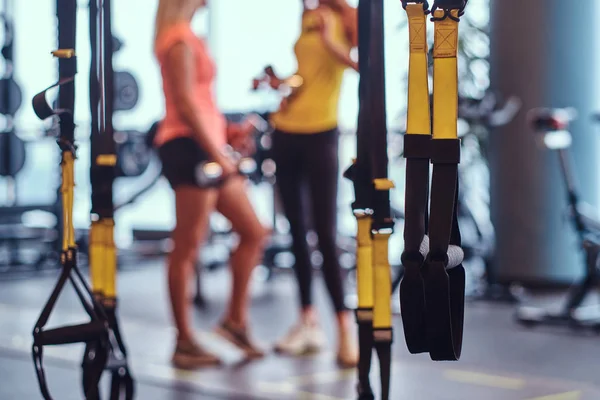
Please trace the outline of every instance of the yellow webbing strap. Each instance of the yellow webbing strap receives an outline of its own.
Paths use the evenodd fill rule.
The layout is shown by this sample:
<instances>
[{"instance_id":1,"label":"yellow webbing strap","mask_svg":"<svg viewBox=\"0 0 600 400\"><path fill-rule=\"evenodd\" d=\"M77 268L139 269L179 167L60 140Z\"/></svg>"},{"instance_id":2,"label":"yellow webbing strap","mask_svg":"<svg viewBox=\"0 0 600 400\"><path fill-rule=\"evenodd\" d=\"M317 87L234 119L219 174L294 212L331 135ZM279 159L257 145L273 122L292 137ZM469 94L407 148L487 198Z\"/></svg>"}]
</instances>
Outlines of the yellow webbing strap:
<instances>
[{"instance_id":1,"label":"yellow webbing strap","mask_svg":"<svg viewBox=\"0 0 600 400\"><path fill-rule=\"evenodd\" d=\"M61 169L62 178L61 181L61 192L63 211L63 231L62 250L65 251L75 246L75 237L72 217L73 215L74 181L74 155L69 151L64 151L62 156Z\"/></svg>"},{"instance_id":2,"label":"yellow webbing strap","mask_svg":"<svg viewBox=\"0 0 600 400\"><path fill-rule=\"evenodd\" d=\"M59 58L66 59L75 57L76 54L74 49L59 49L54 51L53 50L52 54L54 57Z\"/></svg>"},{"instance_id":3,"label":"yellow webbing strap","mask_svg":"<svg viewBox=\"0 0 600 400\"><path fill-rule=\"evenodd\" d=\"M357 221L357 249L356 258L357 268L356 272L357 286L358 308L372 309L373 305L373 274L372 243L370 230L372 221L370 214L364 213L355 213Z\"/></svg>"},{"instance_id":4,"label":"yellow webbing strap","mask_svg":"<svg viewBox=\"0 0 600 400\"><path fill-rule=\"evenodd\" d=\"M112 154L101 154L96 157L96 165L99 166L115 166L117 162L117 156Z\"/></svg>"},{"instance_id":5,"label":"yellow webbing strap","mask_svg":"<svg viewBox=\"0 0 600 400\"><path fill-rule=\"evenodd\" d=\"M68 151L67 155L68 159L69 174L68 191L68 211L69 215L68 236L68 244L69 248L73 248L76 246L75 233L74 223L73 219L74 203L75 179L75 159L72 153Z\"/></svg>"},{"instance_id":6,"label":"yellow webbing strap","mask_svg":"<svg viewBox=\"0 0 600 400\"><path fill-rule=\"evenodd\" d=\"M89 240L89 254L90 274L93 292L105 299L114 299L116 296L116 252L114 240L114 220L110 219L102 219L104 220L93 221L91 225Z\"/></svg>"},{"instance_id":7,"label":"yellow webbing strap","mask_svg":"<svg viewBox=\"0 0 600 400\"><path fill-rule=\"evenodd\" d=\"M389 262L389 239L392 233L392 229L380 231L373 231L372 244L373 285L374 302L373 303L373 328L376 330L388 330L392 328L391 289L391 268ZM375 189L379 191L388 191L394 187L393 181L386 179L375 179L374 182ZM376 339L385 340L391 338L376 338ZM381 332L388 336L389 332ZM375 331L375 335L380 334Z\"/></svg>"},{"instance_id":8,"label":"yellow webbing strap","mask_svg":"<svg viewBox=\"0 0 600 400\"><path fill-rule=\"evenodd\" d=\"M429 86L428 79L428 55L426 15L422 4L407 4L406 9L408 19L410 47L408 78L408 94L407 127L406 134L416 134L431 135Z\"/></svg>"},{"instance_id":9,"label":"yellow webbing strap","mask_svg":"<svg viewBox=\"0 0 600 400\"><path fill-rule=\"evenodd\" d=\"M115 244L114 239L114 228L115 224L113 219L106 219L102 221L105 225L105 246L104 250L105 254L103 267L105 272L104 273L105 297L109 300L114 300L116 297L116 275L117 261Z\"/></svg>"},{"instance_id":10,"label":"yellow webbing strap","mask_svg":"<svg viewBox=\"0 0 600 400\"><path fill-rule=\"evenodd\" d=\"M450 18L446 18L440 21L435 21L435 42L433 51L434 63L434 94L433 139L457 139L458 99L457 62L458 40L458 22ZM434 17L443 17L445 12L441 9L434 12ZM451 10L451 15L458 18L458 10Z\"/></svg>"},{"instance_id":11,"label":"yellow webbing strap","mask_svg":"<svg viewBox=\"0 0 600 400\"><path fill-rule=\"evenodd\" d=\"M99 221L93 221L90 228L89 237L89 266L92 290L95 295L100 296L104 296L104 278L103 274L104 254L104 225Z\"/></svg>"},{"instance_id":12,"label":"yellow webbing strap","mask_svg":"<svg viewBox=\"0 0 600 400\"><path fill-rule=\"evenodd\" d=\"M373 180L375 190L378 191L388 191L394 188L395 187L394 182L388 179L377 178Z\"/></svg>"},{"instance_id":13,"label":"yellow webbing strap","mask_svg":"<svg viewBox=\"0 0 600 400\"><path fill-rule=\"evenodd\" d=\"M384 233L378 232L373 234L372 250L373 262L373 281L375 290L374 291L373 324L373 329L389 329L392 327L391 292L391 271L389 263L389 239L391 233Z\"/></svg>"}]
</instances>

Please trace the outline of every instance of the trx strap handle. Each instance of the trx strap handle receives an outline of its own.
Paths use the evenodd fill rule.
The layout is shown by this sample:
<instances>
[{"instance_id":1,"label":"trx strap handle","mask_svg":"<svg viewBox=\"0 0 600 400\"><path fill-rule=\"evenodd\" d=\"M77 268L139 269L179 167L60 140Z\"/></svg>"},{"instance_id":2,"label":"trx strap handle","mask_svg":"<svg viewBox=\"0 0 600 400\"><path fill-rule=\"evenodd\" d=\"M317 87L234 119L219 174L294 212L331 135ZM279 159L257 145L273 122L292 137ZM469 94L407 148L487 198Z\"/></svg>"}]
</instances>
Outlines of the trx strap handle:
<instances>
[{"instance_id":1,"label":"trx strap handle","mask_svg":"<svg viewBox=\"0 0 600 400\"><path fill-rule=\"evenodd\" d=\"M56 4L59 23L59 46L67 48L52 53L59 59L59 82L35 96L32 102L35 114L41 119L58 116L60 124L60 135L57 141L62 153L61 168L61 188L63 237L61 259L62 271L57 283L42 311L34 327L32 353L39 385L44 399L51 400L43 364L43 346L55 345L96 341L106 346L108 337L108 328L104 318L98 315L99 308L93 298L91 291L76 264L77 258L73 220L74 185L75 187L74 170L76 147L74 143L74 132L75 126L73 118L74 102L74 77L77 72L76 56L74 50L76 5L75 1L67 2L60 1ZM84 309L91 319L89 323L44 330L46 324L66 281L70 281ZM101 375L94 375L83 389L87 399L92 399L97 388ZM59 108L53 109L48 103L46 97L47 90L59 86Z\"/></svg>"},{"instance_id":2,"label":"trx strap handle","mask_svg":"<svg viewBox=\"0 0 600 400\"><path fill-rule=\"evenodd\" d=\"M458 180L457 166L460 161L460 142L457 136L458 93L457 54L459 17L463 14L467 1L434 1L432 9L435 24L434 49L433 136L430 135L430 112L427 63L426 25L427 3L423 1L402 1L408 16L410 36L409 84L407 126L404 154L407 160L406 177L404 249L402 259L405 270L400 296L406 343L410 353L429 352L432 360L458 360L462 349L464 309L465 274L462 262L464 257L457 218ZM429 220L427 214L429 174L429 159L433 165Z\"/></svg>"},{"instance_id":3,"label":"trx strap handle","mask_svg":"<svg viewBox=\"0 0 600 400\"><path fill-rule=\"evenodd\" d=\"M91 158L90 179L92 190L92 197L89 262L90 266L90 276L95 297L103 308L109 330L110 347L104 347L98 342L88 343L83 362L83 379L84 385L97 374L107 370L111 375L110 400L131 400L134 396L134 381L127 363L127 353L118 323L117 312L117 294L116 287L117 257L114 239L114 224L113 185L115 177L116 155L112 123L114 74L112 66L113 44L111 21L111 0L91 0L89 16L91 57L90 74L91 148Z\"/></svg>"},{"instance_id":4,"label":"trx strap handle","mask_svg":"<svg viewBox=\"0 0 600 400\"><path fill-rule=\"evenodd\" d=\"M421 272L428 250L428 241L426 236L431 136L430 98L428 80L428 52L426 15L429 14L427 1L409 3L403 0L403 6L407 13L410 45L408 79L408 98L407 129L404 138L404 156L406 160L406 181L405 200L404 249L401 259L405 270L400 289L401 312L406 343L409 351L414 354L428 352L425 321L425 302Z\"/></svg>"},{"instance_id":5,"label":"trx strap handle","mask_svg":"<svg viewBox=\"0 0 600 400\"><path fill-rule=\"evenodd\" d=\"M359 346L358 378L357 391L359 400L373 400L374 396L370 383L370 374L373 348L373 290L372 241L370 232L372 223L372 200L373 184L371 178L369 133L370 123L368 92L368 70L371 9L369 0L359 0L358 7L358 24L359 38L358 42L359 74L359 106L357 126L357 156L350 167L344 172L344 177L352 181L354 188L355 199L352 205L353 213L357 221L357 228L356 273L358 306L355 312L357 322Z\"/></svg>"},{"instance_id":6,"label":"trx strap handle","mask_svg":"<svg viewBox=\"0 0 600 400\"><path fill-rule=\"evenodd\" d=\"M370 45L368 54L369 72L368 79L370 128L370 150L371 170L374 188L373 195L373 212L371 230L372 238L373 286L373 340L379 361L381 385L381 400L389 400L391 363L391 347L393 340L391 298L391 269L389 263L389 238L393 232L394 222L391 215L390 198L389 192L395 185L388 178L387 127L385 92L384 33L384 7L383 0L371 0L371 8Z\"/></svg>"},{"instance_id":7,"label":"trx strap handle","mask_svg":"<svg viewBox=\"0 0 600 400\"><path fill-rule=\"evenodd\" d=\"M465 273L462 263L449 270L449 245L461 246L461 239L457 219L458 183L458 164L460 160L460 141L457 135L458 103L458 83L457 62L459 14L463 12L466 2L462 1L443 1L434 3L433 20L435 24L434 58L433 135L431 154L433 169L430 206L429 235L430 240L429 253L422 270L425 294L427 335L430 355L433 360L458 360L461 354L464 318L465 283Z\"/></svg>"}]
</instances>

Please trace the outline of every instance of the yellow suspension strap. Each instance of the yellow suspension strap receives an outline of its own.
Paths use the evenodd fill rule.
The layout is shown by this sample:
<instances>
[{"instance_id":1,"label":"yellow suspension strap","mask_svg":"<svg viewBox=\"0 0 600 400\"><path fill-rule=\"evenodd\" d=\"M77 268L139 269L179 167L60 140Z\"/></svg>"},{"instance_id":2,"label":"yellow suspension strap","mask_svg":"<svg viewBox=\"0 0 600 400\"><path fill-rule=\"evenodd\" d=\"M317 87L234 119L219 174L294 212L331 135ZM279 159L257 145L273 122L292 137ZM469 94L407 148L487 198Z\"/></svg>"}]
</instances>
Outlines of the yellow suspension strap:
<instances>
[{"instance_id":1,"label":"yellow suspension strap","mask_svg":"<svg viewBox=\"0 0 600 400\"><path fill-rule=\"evenodd\" d=\"M425 302L421 272L428 250L428 244L426 234L429 181L429 173L431 134L430 96L429 92L428 75L427 16L429 12L428 1L402 1L408 20L410 46L408 76L407 129L404 138L404 156L406 160L404 247L402 258L404 273L400 288L401 312L406 343L409 350L412 354L428 352L425 321Z\"/></svg>"},{"instance_id":2,"label":"yellow suspension strap","mask_svg":"<svg viewBox=\"0 0 600 400\"><path fill-rule=\"evenodd\" d=\"M403 256L412 269L413 281L404 283L404 288L409 287L413 297L402 295L403 323L408 329L405 336L411 352L423 352L428 351L432 360L458 360L461 355L464 317L465 273L462 263L464 255L461 248L461 241L457 218L458 175L457 171L460 160L460 141L457 135L458 101L458 85L457 62L459 16L463 14L467 0L435 0L432 9L434 28L434 48L433 135L430 145L429 156L433 165L428 230L428 236L423 236L419 251L424 258L420 270L422 281L423 295L422 304L418 294L418 281L415 276L421 260L416 251L418 229L411 227L405 233L405 241L410 245ZM422 201L422 196L409 193L414 190L423 191L421 183L414 184L412 173L407 169L406 199ZM417 206L404 211L408 220L410 212L419 224L423 216L414 214ZM427 155L423 144L421 150ZM409 103L415 100L409 96ZM418 210L423 209L420 203ZM422 319L417 316L421 313Z\"/></svg>"},{"instance_id":3,"label":"yellow suspension strap","mask_svg":"<svg viewBox=\"0 0 600 400\"><path fill-rule=\"evenodd\" d=\"M74 79L77 72L77 61L75 50L77 0L57 0L56 6L58 21L58 40L59 50L52 53L59 60L59 81L33 98L32 104L35 113L42 121L54 116L58 118L60 130L58 142L61 152L61 195L63 220L62 233L61 274L34 327L32 353L38 381L43 398L47 400L52 399L48 386L43 365L43 346L96 342L108 347L109 331L105 316L98 313L101 308L93 298L91 290L77 265L77 253L73 221L74 187L75 187L74 166L76 157L74 113L75 97L75 88ZM91 319L88 323L60 327L52 329L44 329L67 280L70 281L84 309ZM101 374L96 374L89 379L83 390L86 399L95 399ZM59 87L58 108L52 108L46 98L46 92L54 87Z\"/></svg>"},{"instance_id":4,"label":"yellow suspension strap","mask_svg":"<svg viewBox=\"0 0 600 400\"><path fill-rule=\"evenodd\" d=\"M100 343L88 343L83 360L84 370L83 379L85 385L87 378L107 370L111 376L110 400L133 400L135 383L127 362L127 352L119 327L117 315L117 257L114 239L114 219L113 186L117 160L114 141L112 120L114 95L113 90L114 82L112 64L112 57L111 0L93 0L90 4L90 43L91 49L90 88L91 134L90 142L91 160L90 176L91 190L91 224L89 236L89 253L90 275L94 294L102 308L109 327L110 348L103 348ZM97 361L101 351L103 361Z\"/></svg>"},{"instance_id":5,"label":"yellow suspension strap","mask_svg":"<svg viewBox=\"0 0 600 400\"><path fill-rule=\"evenodd\" d=\"M389 239L393 232L394 223L391 213L389 192L395 185L388 178L387 134L386 102L385 97L384 29L384 9L383 0L371 0L371 19L370 32L368 89L369 93L370 137L371 170L374 188L373 195L373 210L371 230L372 237L373 289L373 335L374 345L379 361L381 385L381 400L389 400L391 363L391 350L393 339L391 299L391 272L388 247Z\"/></svg>"},{"instance_id":6,"label":"yellow suspension strap","mask_svg":"<svg viewBox=\"0 0 600 400\"><path fill-rule=\"evenodd\" d=\"M368 85L368 69L371 9L369 0L360 0L358 4L358 18L359 40L358 46L359 60L359 106L357 126L357 155L352 164L345 172L344 176L353 182L355 197L352 208L357 224L356 274L358 306L355 312L358 331L359 349L358 378L357 391L359 400L374 400L369 378L371 366L373 347L373 289L374 291L371 227L372 223L372 197L374 188L371 175L369 134L371 129L370 116L370 108Z\"/></svg>"}]
</instances>

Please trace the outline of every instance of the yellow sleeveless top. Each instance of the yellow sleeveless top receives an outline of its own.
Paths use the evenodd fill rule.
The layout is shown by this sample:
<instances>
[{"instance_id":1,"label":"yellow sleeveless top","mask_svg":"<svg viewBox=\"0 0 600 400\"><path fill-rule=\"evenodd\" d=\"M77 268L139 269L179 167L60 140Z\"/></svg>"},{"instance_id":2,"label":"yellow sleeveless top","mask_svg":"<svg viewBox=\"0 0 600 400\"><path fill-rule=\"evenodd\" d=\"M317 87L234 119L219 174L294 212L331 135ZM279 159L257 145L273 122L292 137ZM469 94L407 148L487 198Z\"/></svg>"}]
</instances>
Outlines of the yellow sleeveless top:
<instances>
[{"instance_id":1,"label":"yellow sleeveless top","mask_svg":"<svg viewBox=\"0 0 600 400\"><path fill-rule=\"evenodd\" d=\"M327 49L322 41L319 30L319 18L316 12L308 11L302 17L302 31L295 45L294 49L297 60L297 74L303 78L303 85L290 101L285 110L281 110L271 115L271 121L277 129L287 132L308 134L321 132L335 128L338 123L338 105L344 70L348 67L336 59ZM350 49L350 45L345 35L341 16L333 12L332 31L334 40Z\"/></svg>"}]
</instances>

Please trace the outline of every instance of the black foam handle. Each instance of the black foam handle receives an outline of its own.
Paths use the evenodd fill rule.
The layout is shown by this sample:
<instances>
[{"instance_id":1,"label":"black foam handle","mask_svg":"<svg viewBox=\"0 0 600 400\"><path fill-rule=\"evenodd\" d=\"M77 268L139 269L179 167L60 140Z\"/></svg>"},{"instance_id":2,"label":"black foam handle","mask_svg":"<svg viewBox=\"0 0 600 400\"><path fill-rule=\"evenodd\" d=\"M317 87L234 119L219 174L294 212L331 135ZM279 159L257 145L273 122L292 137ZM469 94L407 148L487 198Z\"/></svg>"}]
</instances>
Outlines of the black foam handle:
<instances>
[{"instance_id":1,"label":"black foam handle","mask_svg":"<svg viewBox=\"0 0 600 400\"><path fill-rule=\"evenodd\" d=\"M34 336L34 343L39 346L60 345L65 344L84 343L96 340L101 340L108 337L108 333L106 325L100 321L78 325L74 325L41 331Z\"/></svg>"},{"instance_id":2,"label":"black foam handle","mask_svg":"<svg viewBox=\"0 0 600 400\"><path fill-rule=\"evenodd\" d=\"M433 164L459 164L460 162L461 148L460 139L433 139L431 146L431 160Z\"/></svg>"},{"instance_id":3,"label":"black foam handle","mask_svg":"<svg viewBox=\"0 0 600 400\"><path fill-rule=\"evenodd\" d=\"M405 134L404 137L404 147L403 154L406 159L429 159L431 156L431 135L415 134Z\"/></svg>"}]
</instances>

